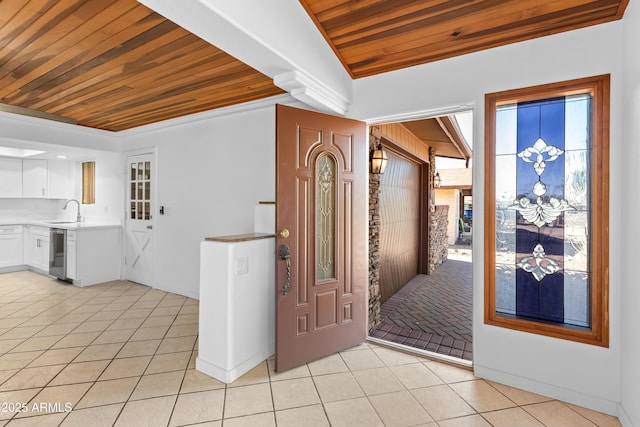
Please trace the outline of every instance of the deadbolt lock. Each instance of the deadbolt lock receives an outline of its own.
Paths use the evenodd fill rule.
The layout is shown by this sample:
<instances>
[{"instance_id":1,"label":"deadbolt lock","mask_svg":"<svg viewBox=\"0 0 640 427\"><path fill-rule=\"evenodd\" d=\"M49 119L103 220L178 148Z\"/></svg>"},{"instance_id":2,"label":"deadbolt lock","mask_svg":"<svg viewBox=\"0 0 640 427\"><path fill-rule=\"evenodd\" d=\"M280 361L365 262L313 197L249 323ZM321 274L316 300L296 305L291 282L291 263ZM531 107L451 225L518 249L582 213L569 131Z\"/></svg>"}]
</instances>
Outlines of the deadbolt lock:
<instances>
[{"instance_id":1,"label":"deadbolt lock","mask_svg":"<svg viewBox=\"0 0 640 427\"><path fill-rule=\"evenodd\" d=\"M288 229L283 229L279 232L279 236L282 238L287 238L289 235L290 234Z\"/></svg>"}]
</instances>

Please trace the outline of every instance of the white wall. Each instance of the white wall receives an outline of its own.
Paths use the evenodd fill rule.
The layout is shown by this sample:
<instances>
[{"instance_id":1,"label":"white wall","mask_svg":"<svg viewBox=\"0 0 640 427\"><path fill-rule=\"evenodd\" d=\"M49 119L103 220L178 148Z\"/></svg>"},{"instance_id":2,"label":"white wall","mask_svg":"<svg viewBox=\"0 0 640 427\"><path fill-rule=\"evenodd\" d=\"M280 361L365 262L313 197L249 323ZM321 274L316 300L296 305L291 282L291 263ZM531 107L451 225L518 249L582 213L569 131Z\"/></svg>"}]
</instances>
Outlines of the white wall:
<instances>
[{"instance_id":1,"label":"white wall","mask_svg":"<svg viewBox=\"0 0 640 427\"><path fill-rule=\"evenodd\" d=\"M75 186L74 191L74 197L82 203L82 162L89 161L95 161L95 203L90 205L81 204L81 213L84 218L88 220L113 219L123 219L125 212L123 192L125 183L124 166L124 156L119 153L102 153L102 154L91 156L74 163Z\"/></svg>"},{"instance_id":2,"label":"white wall","mask_svg":"<svg viewBox=\"0 0 640 427\"><path fill-rule=\"evenodd\" d=\"M273 102L265 101L259 109L217 117L205 118L177 126L154 128L153 126L123 134L124 147L128 150L156 149L158 161L157 206L165 206L165 215L156 214L155 253L155 287L165 290L197 298L199 294L199 253L201 241L206 237L253 232L254 206L258 201L275 201L275 107Z\"/></svg>"},{"instance_id":3,"label":"white wall","mask_svg":"<svg viewBox=\"0 0 640 427\"><path fill-rule=\"evenodd\" d=\"M28 219L30 220L53 219L61 216L63 212L64 201L52 199L33 199L11 198L0 198L0 221L8 221Z\"/></svg>"},{"instance_id":4,"label":"white wall","mask_svg":"<svg viewBox=\"0 0 640 427\"><path fill-rule=\"evenodd\" d=\"M639 225L640 199L637 194L640 183L640 169L638 165L640 153L640 59L638 41L640 41L640 2L631 0L627 9L623 23L625 40L624 45L625 61L623 119L625 124L623 129L624 153L622 164L623 180L621 184L623 197L621 212L625 238L622 242L622 266L621 279L623 284L622 293L622 355L621 359L622 381L622 395L620 419L625 426L635 425L640 427L640 364L637 359L640 352L640 311L638 307L640 300L640 290L637 271L638 255L638 242L640 242L640 229Z\"/></svg>"},{"instance_id":5,"label":"white wall","mask_svg":"<svg viewBox=\"0 0 640 427\"><path fill-rule=\"evenodd\" d=\"M356 80L354 84L354 101L350 116L361 119L388 117L429 110L440 111L471 103L475 106L474 113L474 173L474 266L473 270L474 306L474 369L480 376L606 412L615 414L621 397L620 359L621 355L621 291L632 283L621 281L621 193L622 107L622 22L614 22L494 49L382 75ZM483 155L484 127L484 97L485 93L602 74L611 73L611 155L610 296L610 349L484 325L483 241L484 181Z\"/></svg>"}]
</instances>

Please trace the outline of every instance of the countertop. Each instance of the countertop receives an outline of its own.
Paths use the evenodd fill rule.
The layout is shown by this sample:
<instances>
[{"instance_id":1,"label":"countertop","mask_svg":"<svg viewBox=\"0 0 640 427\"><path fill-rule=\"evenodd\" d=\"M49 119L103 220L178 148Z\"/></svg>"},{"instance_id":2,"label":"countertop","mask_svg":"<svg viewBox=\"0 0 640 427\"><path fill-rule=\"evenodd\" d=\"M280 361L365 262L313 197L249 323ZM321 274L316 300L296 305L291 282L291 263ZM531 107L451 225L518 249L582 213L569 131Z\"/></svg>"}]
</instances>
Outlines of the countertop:
<instances>
[{"instance_id":1,"label":"countertop","mask_svg":"<svg viewBox=\"0 0 640 427\"><path fill-rule=\"evenodd\" d=\"M68 222L63 219L53 219L49 220L39 219L0 219L0 226L11 225L29 225L46 227L51 228L58 228L70 230L94 229L115 228L121 228L123 224L118 220L89 220L81 222Z\"/></svg>"},{"instance_id":2,"label":"countertop","mask_svg":"<svg viewBox=\"0 0 640 427\"><path fill-rule=\"evenodd\" d=\"M230 243L243 242L247 241L263 239L275 237L275 234L263 233L249 233L245 234L231 235L226 236L208 237L205 238L205 241L221 242Z\"/></svg>"}]
</instances>

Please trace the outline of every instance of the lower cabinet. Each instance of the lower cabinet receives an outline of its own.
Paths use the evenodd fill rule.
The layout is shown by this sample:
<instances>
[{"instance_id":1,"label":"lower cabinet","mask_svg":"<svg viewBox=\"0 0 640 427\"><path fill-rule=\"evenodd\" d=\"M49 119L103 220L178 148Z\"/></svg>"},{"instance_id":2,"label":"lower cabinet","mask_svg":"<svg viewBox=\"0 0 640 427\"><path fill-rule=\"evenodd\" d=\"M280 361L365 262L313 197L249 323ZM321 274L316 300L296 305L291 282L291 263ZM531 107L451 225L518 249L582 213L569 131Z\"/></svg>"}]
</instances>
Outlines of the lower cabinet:
<instances>
[{"instance_id":1,"label":"lower cabinet","mask_svg":"<svg viewBox=\"0 0 640 427\"><path fill-rule=\"evenodd\" d=\"M74 285L85 286L120 279L121 263L121 228L86 228L85 229L71 230L67 231L67 277L73 280Z\"/></svg>"},{"instance_id":2,"label":"lower cabinet","mask_svg":"<svg viewBox=\"0 0 640 427\"><path fill-rule=\"evenodd\" d=\"M74 230L67 230L66 245L66 277L76 285L85 286L121 279L121 235L122 231L120 227L109 228L97 227L87 227ZM6 269L10 271L13 267L23 270L25 265L37 272L48 274L50 263L50 228L33 225L6 225L0 227L0 269Z\"/></svg>"},{"instance_id":3,"label":"lower cabinet","mask_svg":"<svg viewBox=\"0 0 640 427\"><path fill-rule=\"evenodd\" d=\"M25 263L29 266L41 271L49 273L49 254L50 250L49 246L50 242L49 228L36 226L28 226L28 233L25 233L26 237Z\"/></svg>"},{"instance_id":4,"label":"lower cabinet","mask_svg":"<svg viewBox=\"0 0 640 427\"><path fill-rule=\"evenodd\" d=\"M24 264L23 249L24 244L23 231L23 227L19 225L0 226L0 268L5 267L12 267L22 265Z\"/></svg>"}]
</instances>

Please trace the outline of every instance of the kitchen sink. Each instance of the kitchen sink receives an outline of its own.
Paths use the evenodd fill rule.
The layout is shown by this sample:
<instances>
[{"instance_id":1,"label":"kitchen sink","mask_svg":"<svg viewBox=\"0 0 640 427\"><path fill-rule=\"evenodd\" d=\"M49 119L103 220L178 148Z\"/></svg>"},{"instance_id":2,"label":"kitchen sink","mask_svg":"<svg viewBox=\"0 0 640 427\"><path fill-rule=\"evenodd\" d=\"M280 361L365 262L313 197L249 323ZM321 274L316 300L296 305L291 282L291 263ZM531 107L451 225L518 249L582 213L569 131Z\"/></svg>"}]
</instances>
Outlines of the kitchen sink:
<instances>
[{"instance_id":1,"label":"kitchen sink","mask_svg":"<svg viewBox=\"0 0 640 427\"><path fill-rule=\"evenodd\" d=\"M47 221L47 223L52 224L76 224L76 222L74 221Z\"/></svg>"}]
</instances>

